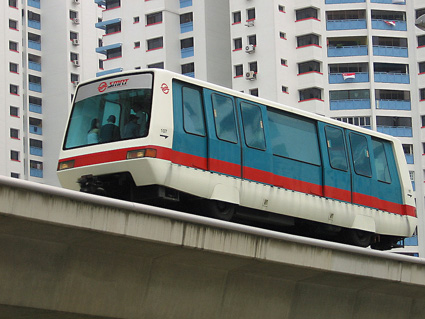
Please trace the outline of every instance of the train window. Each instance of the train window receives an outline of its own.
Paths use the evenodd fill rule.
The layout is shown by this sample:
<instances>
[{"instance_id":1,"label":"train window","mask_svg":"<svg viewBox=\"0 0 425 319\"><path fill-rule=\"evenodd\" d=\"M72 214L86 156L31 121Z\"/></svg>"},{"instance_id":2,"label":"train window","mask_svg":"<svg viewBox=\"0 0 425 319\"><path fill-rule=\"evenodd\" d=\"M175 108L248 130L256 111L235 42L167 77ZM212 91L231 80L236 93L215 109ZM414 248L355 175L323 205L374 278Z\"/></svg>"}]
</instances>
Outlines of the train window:
<instances>
[{"instance_id":1,"label":"train window","mask_svg":"<svg viewBox=\"0 0 425 319\"><path fill-rule=\"evenodd\" d=\"M183 103L183 120L184 130L188 133L198 135L205 136L205 123L204 119L203 106L201 94L198 90L187 87L182 87Z\"/></svg>"},{"instance_id":2,"label":"train window","mask_svg":"<svg viewBox=\"0 0 425 319\"><path fill-rule=\"evenodd\" d=\"M387 158L385 151L384 143L380 141L373 139L372 140L373 149L374 155L374 162L377 174L377 177L378 181L386 182L387 183L391 183L391 179Z\"/></svg>"},{"instance_id":3,"label":"train window","mask_svg":"<svg viewBox=\"0 0 425 319\"><path fill-rule=\"evenodd\" d=\"M371 177L370 155L369 154L368 145L366 137L355 133L350 133L350 140L352 156L354 164L354 169L357 174L369 177Z\"/></svg>"},{"instance_id":4,"label":"train window","mask_svg":"<svg viewBox=\"0 0 425 319\"><path fill-rule=\"evenodd\" d=\"M348 169L347 154L344 141L344 134L342 130L337 128L327 126L325 129L326 138L329 157L330 164L332 168L340 170L347 171Z\"/></svg>"},{"instance_id":5,"label":"train window","mask_svg":"<svg viewBox=\"0 0 425 319\"><path fill-rule=\"evenodd\" d=\"M237 136L235 119L233 99L222 95L216 94L212 94L212 101L215 123L217 137L222 140L234 143L237 143Z\"/></svg>"},{"instance_id":6,"label":"train window","mask_svg":"<svg viewBox=\"0 0 425 319\"><path fill-rule=\"evenodd\" d=\"M265 150L266 146L264 133L262 116L260 107L246 102L241 102L241 110L244 132L245 138L245 142L247 146L258 149Z\"/></svg>"},{"instance_id":7,"label":"train window","mask_svg":"<svg viewBox=\"0 0 425 319\"><path fill-rule=\"evenodd\" d=\"M275 110L269 109L268 114L272 146L274 155L285 157L304 162L317 165L321 164L316 125L315 121Z\"/></svg>"}]
</instances>

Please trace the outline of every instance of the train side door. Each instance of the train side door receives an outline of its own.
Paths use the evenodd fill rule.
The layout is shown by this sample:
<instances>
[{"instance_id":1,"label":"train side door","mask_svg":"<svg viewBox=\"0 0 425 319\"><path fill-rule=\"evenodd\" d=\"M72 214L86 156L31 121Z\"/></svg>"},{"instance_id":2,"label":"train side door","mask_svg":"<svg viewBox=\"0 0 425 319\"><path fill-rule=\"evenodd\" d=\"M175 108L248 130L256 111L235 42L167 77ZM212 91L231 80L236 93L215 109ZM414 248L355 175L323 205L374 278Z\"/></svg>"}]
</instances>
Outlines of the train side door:
<instances>
[{"instance_id":1,"label":"train side door","mask_svg":"<svg viewBox=\"0 0 425 319\"><path fill-rule=\"evenodd\" d=\"M320 122L318 124L321 138L320 141L323 154L323 165L324 187L323 192L325 197L331 198L347 202L352 202L351 181L351 170L348 156L347 147L344 129L324 123Z\"/></svg>"},{"instance_id":2,"label":"train side door","mask_svg":"<svg viewBox=\"0 0 425 319\"><path fill-rule=\"evenodd\" d=\"M204 89L204 98L205 110L207 121L208 137L208 167L210 171L237 177L241 177L241 145L237 120L237 113L234 99L232 96L217 92L208 89Z\"/></svg>"},{"instance_id":3,"label":"train side door","mask_svg":"<svg viewBox=\"0 0 425 319\"><path fill-rule=\"evenodd\" d=\"M173 114L174 122L173 145L174 154L171 160L175 163L195 168L207 170L207 156L208 152L207 147L207 134L202 93L202 89L185 83L173 81Z\"/></svg>"},{"instance_id":4,"label":"train side door","mask_svg":"<svg viewBox=\"0 0 425 319\"><path fill-rule=\"evenodd\" d=\"M346 132L349 152L351 158L352 178L352 203L371 207L375 207L375 198L374 194L375 192L374 185L375 185L371 160L371 154L372 144L371 137L357 132L347 130Z\"/></svg>"}]
</instances>

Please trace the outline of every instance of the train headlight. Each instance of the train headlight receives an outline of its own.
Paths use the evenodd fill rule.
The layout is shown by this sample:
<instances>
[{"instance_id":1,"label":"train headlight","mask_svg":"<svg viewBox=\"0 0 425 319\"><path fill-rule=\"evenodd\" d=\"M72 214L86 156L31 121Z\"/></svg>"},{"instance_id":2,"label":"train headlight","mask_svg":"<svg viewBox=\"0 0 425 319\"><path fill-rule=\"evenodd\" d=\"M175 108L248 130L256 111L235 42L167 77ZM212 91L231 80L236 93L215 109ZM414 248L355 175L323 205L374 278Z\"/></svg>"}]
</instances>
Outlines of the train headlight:
<instances>
[{"instance_id":1,"label":"train headlight","mask_svg":"<svg viewBox=\"0 0 425 319\"><path fill-rule=\"evenodd\" d=\"M68 169L73 168L75 164L75 161L74 160L70 160L68 161L60 162L58 163L58 167L57 169L58 171Z\"/></svg>"},{"instance_id":2,"label":"train headlight","mask_svg":"<svg viewBox=\"0 0 425 319\"><path fill-rule=\"evenodd\" d=\"M147 157L156 158L157 154L157 153L156 149L152 149L148 148L149 149L142 149L129 151L128 150L126 159L134 159Z\"/></svg>"}]
</instances>

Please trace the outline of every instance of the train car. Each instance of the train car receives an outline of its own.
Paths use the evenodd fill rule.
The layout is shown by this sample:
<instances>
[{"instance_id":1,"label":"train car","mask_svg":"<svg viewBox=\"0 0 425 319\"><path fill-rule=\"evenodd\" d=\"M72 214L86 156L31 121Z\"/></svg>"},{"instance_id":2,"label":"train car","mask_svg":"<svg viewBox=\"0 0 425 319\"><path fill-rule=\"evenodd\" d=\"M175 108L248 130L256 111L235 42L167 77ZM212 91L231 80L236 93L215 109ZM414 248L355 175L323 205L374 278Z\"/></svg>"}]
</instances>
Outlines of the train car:
<instances>
[{"instance_id":1,"label":"train car","mask_svg":"<svg viewBox=\"0 0 425 319\"><path fill-rule=\"evenodd\" d=\"M58 166L58 176L63 187L106 196L143 203L183 203L188 207L195 207L213 217L228 220L246 218L259 223L279 223L291 229L298 229L360 246L391 250L398 241L413 234L417 224L414 196L403 151L399 141L390 136L337 121L164 70L150 69L104 76L78 85L64 138Z\"/></svg>"}]
</instances>

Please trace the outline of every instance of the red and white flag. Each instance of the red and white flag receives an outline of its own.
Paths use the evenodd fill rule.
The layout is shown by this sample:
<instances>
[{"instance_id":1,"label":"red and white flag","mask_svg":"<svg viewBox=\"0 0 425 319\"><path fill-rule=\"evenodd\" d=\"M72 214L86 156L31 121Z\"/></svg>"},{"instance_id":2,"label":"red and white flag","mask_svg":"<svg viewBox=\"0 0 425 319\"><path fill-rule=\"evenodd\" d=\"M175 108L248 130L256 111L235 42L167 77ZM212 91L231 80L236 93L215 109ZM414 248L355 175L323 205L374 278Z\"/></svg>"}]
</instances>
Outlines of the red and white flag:
<instances>
[{"instance_id":1,"label":"red and white flag","mask_svg":"<svg viewBox=\"0 0 425 319\"><path fill-rule=\"evenodd\" d=\"M384 21L387 25L394 26L396 25L396 21L390 21L384 20Z\"/></svg>"},{"instance_id":2,"label":"red and white flag","mask_svg":"<svg viewBox=\"0 0 425 319\"><path fill-rule=\"evenodd\" d=\"M351 79L355 79L356 74L354 73L342 73L344 80Z\"/></svg>"}]
</instances>

